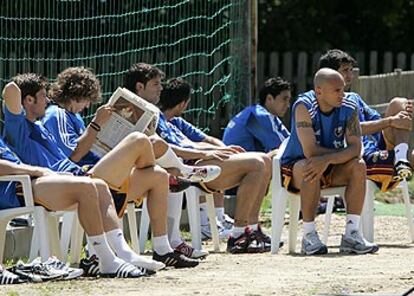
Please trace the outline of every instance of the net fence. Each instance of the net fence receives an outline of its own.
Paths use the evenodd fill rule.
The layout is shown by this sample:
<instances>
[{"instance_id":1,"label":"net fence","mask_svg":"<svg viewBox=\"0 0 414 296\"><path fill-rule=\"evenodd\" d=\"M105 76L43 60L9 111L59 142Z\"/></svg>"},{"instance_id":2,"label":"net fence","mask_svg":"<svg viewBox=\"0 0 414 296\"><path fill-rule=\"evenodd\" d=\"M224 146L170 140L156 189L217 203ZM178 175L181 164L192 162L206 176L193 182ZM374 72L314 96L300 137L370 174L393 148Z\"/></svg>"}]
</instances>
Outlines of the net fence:
<instances>
[{"instance_id":1,"label":"net fence","mask_svg":"<svg viewBox=\"0 0 414 296\"><path fill-rule=\"evenodd\" d=\"M144 62L156 65L166 73L166 77L183 77L193 85L194 91L190 105L185 117L203 129L208 131L224 125L230 115L239 110L243 104L243 88L249 81L249 69L245 68L246 28L248 0L127 0L123 1L107 0L92 1L82 0L2 0L0 14L0 85L1 89L16 73L33 72L41 74L53 81L59 72L70 66L83 66L92 68L101 82L103 95L103 102L107 101L114 90L123 83L123 75L132 63ZM83 115L86 121L90 120L98 106L94 106Z\"/></svg>"}]
</instances>

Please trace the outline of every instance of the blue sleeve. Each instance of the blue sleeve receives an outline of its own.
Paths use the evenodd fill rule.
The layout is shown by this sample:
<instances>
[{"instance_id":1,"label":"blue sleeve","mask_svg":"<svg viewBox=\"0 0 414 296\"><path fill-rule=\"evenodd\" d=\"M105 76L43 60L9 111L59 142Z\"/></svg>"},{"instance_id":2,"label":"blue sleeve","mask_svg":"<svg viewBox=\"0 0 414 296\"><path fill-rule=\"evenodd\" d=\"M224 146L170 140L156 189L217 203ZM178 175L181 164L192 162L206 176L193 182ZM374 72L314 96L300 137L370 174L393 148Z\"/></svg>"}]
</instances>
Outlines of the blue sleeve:
<instances>
[{"instance_id":1,"label":"blue sleeve","mask_svg":"<svg viewBox=\"0 0 414 296\"><path fill-rule=\"evenodd\" d=\"M371 108L364 102L360 96L358 96L358 105L359 111L358 109L359 119L361 121L371 121L381 119L381 115L375 110Z\"/></svg>"},{"instance_id":2,"label":"blue sleeve","mask_svg":"<svg viewBox=\"0 0 414 296\"><path fill-rule=\"evenodd\" d=\"M248 132L252 134L255 139L260 142L264 149L264 152L268 152L279 147L283 140L289 136L289 133L280 121L280 130L276 122L276 118L272 116L250 116L247 126Z\"/></svg>"},{"instance_id":3,"label":"blue sleeve","mask_svg":"<svg viewBox=\"0 0 414 296\"><path fill-rule=\"evenodd\" d=\"M21 145L21 143L25 143L29 136L29 132L25 116L25 112L23 107L20 114L14 114L9 111L6 106L4 108L4 119L5 123L4 130L4 137L7 143L19 156L26 155L28 151L24 151L31 148L27 145Z\"/></svg>"},{"instance_id":4,"label":"blue sleeve","mask_svg":"<svg viewBox=\"0 0 414 296\"><path fill-rule=\"evenodd\" d=\"M194 142L202 142L206 138L206 134L201 131L201 130L197 128L187 121L180 117L176 117L171 120L171 123L175 125L187 138Z\"/></svg>"},{"instance_id":5,"label":"blue sleeve","mask_svg":"<svg viewBox=\"0 0 414 296\"><path fill-rule=\"evenodd\" d=\"M62 150L67 157L70 157L74 150L76 149L79 136L81 136L77 132L73 122L70 120L63 109L53 110L53 113L47 115L47 117L44 121L44 125L55 138L59 148Z\"/></svg>"}]
</instances>

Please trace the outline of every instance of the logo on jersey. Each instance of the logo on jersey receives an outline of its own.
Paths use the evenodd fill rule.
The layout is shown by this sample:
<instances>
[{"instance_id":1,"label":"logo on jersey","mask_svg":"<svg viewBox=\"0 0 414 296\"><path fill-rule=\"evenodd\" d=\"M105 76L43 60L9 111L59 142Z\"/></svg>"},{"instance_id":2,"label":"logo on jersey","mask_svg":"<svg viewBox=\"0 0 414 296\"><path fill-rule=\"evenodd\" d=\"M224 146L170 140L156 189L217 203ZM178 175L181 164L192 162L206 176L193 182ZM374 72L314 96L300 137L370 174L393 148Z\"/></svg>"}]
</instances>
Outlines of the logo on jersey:
<instances>
[{"instance_id":1,"label":"logo on jersey","mask_svg":"<svg viewBox=\"0 0 414 296\"><path fill-rule=\"evenodd\" d=\"M333 144L336 150L337 149L344 148L344 144L343 141L339 141L335 140L333 143Z\"/></svg>"},{"instance_id":2,"label":"logo on jersey","mask_svg":"<svg viewBox=\"0 0 414 296\"><path fill-rule=\"evenodd\" d=\"M388 152L387 150L383 150L379 152L379 158L382 160L386 160L389 156Z\"/></svg>"},{"instance_id":3,"label":"logo on jersey","mask_svg":"<svg viewBox=\"0 0 414 296\"><path fill-rule=\"evenodd\" d=\"M343 128L342 126L338 126L340 127L336 127L334 130L334 133L336 137L340 137L343 136L344 132Z\"/></svg>"}]
</instances>

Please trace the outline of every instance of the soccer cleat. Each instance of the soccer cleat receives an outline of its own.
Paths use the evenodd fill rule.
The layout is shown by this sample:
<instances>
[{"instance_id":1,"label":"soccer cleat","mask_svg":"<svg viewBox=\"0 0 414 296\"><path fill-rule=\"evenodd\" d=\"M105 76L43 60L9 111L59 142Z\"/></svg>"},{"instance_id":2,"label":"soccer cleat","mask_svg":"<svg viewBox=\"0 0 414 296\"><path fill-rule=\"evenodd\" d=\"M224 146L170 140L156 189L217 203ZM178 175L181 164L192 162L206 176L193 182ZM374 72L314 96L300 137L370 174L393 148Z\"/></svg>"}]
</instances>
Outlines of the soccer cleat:
<instances>
[{"instance_id":1,"label":"soccer cleat","mask_svg":"<svg viewBox=\"0 0 414 296\"><path fill-rule=\"evenodd\" d=\"M182 178L187 180L191 182L197 183L202 182L206 183L211 181L215 179L219 176L221 172L221 168L218 166L212 165L208 165L206 166L188 166L184 169L181 170Z\"/></svg>"},{"instance_id":2,"label":"soccer cleat","mask_svg":"<svg viewBox=\"0 0 414 296\"><path fill-rule=\"evenodd\" d=\"M175 192L173 193L181 192L185 190L191 186L191 182L187 180L183 179L179 177L176 177L172 175L170 175L169 178L169 188L170 192Z\"/></svg>"},{"instance_id":3,"label":"soccer cleat","mask_svg":"<svg viewBox=\"0 0 414 296\"><path fill-rule=\"evenodd\" d=\"M314 231L305 235L302 239L302 246L301 253L307 255L316 255L325 254L328 252L327 247L326 245L322 243L316 231Z\"/></svg>"},{"instance_id":4,"label":"soccer cleat","mask_svg":"<svg viewBox=\"0 0 414 296\"><path fill-rule=\"evenodd\" d=\"M410 179L412 176L412 169L410 163L406 161L398 161L395 165L395 173L393 177L393 181L401 181L405 179Z\"/></svg>"},{"instance_id":5,"label":"soccer cleat","mask_svg":"<svg viewBox=\"0 0 414 296\"><path fill-rule=\"evenodd\" d=\"M84 276L89 277L96 277L100 274L99 267L99 259L94 255L90 256L92 257L81 259L79 266L84 272Z\"/></svg>"},{"instance_id":6,"label":"soccer cleat","mask_svg":"<svg viewBox=\"0 0 414 296\"><path fill-rule=\"evenodd\" d=\"M182 243L178 245L178 246L174 248L175 251L180 253L189 258L196 259L202 259L209 255L209 252L205 250L198 250L189 245L184 241L182 241Z\"/></svg>"},{"instance_id":7,"label":"soccer cleat","mask_svg":"<svg viewBox=\"0 0 414 296\"><path fill-rule=\"evenodd\" d=\"M5 269L0 265L0 285L20 284L27 282L27 279L22 279L17 275Z\"/></svg>"},{"instance_id":8,"label":"soccer cleat","mask_svg":"<svg viewBox=\"0 0 414 296\"><path fill-rule=\"evenodd\" d=\"M55 257L51 257L45 262L43 264L51 267L56 270L60 270L64 272L65 272L65 276L62 278L65 280L69 280L77 278L83 275L84 272L83 269L77 268L72 268Z\"/></svg>"},{"instance_id":9,"label":"soccer cleat","mask_svg":"<svg viewBox=\"0 0 414 296\"><path fill-rule=\"evenodd\" d=\"M246 227L244 233L240 235L240 236L236 238L232 236L230 236L227 242L227 251L233 254L248 253L260 253L264 252L264 245L262 241L249 229L251 228Z\"/></svg>"},{"instance_id":10,"label":"soccer cleat","mask_svg":"<svg viewBox=\"0 0 414 296\"><path fill-rule=\"evenodd\" d=\"M358 230L354 230L348 236L346 235L342 235L340 250L341 253L350 253L359 254L374 253L378 251L379 249L378 245L369 242L364 239Z\"/></svg>"},{"instance_id":11,"label":"soccer cleat","mask_svg":"<svg viewBox=\"0 0 414 296\"><path fill-rule=\"evenodd\" d=\"M154 251L153 255L153 259L157 261L163 262L166 266L171 266L177 268L189 268L197 266L199 264L199 260L189 258L182 254L176 251L168 253L164 255L160 255L158 254Z\"/></svg>"},{"instance_id":12,"label":"soccer cleat","mask_svg":"<svg viewBox=\"0 0 414 296\"><path fill-rule=\"evenodd\" d=\"M136 278L141 277L147 275L142 270L129 263L125 262L119 266L116 272L112 273L100 273L101 278L102 277L109 278Z\"/></svg>"},{"instance_id":13,"label":"soccer cleat","mask_svg":"<svg viewBox=\"0 0 414 296\"><path fill-rule=\"evenodd\" d=\"M16 265L8 270L17 275L21 278L33 282L44 282L54 280L58 280L62 279L67 275L67 271L57 270L48 265L43 264L36 261L33 263L25 264L21 261L18 261Z\"/></svg>"},{"instance_id":14,"label":"soccer cleat","mask_svg":"<svg viewBox=\"0 0 414 296\"><path fill-rule=\"evenodd\" d=\"M223 223L217 220L217 226L219 234L219 239L228 239L230 236L232 232L232 228L230 229L225 228L222 224ZM207 240L212 238L210 224L205 224L207 225L201 225L201 236L202 240Z\"/></svg>"},{"instance_id":15,"label":"soccer cleat","mask_svg":"<svg viewBox=\"0 0 414 296\"><path fill-rule=\"evenodd\" d=\"M263 232L260 225L258 225L258 229L252 232L256 235L257 238L263 242L265 252L269 252L271 249L271 237ZM285 242L281 241L279 243L279 248L283 247L284 243Z\"/></svg>"}]
</instances>

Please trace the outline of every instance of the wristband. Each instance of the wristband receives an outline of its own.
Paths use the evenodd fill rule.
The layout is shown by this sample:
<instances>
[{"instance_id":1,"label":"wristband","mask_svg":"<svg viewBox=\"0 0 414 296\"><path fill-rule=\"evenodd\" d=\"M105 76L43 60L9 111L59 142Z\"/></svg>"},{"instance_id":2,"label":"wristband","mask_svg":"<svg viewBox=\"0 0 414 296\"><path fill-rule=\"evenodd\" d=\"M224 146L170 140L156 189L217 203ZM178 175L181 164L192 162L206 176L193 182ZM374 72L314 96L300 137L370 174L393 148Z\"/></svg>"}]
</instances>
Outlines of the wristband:
<instances>
[{"instance_id":1,"label":"wristband","mask_svg":"<svg viewBox=\"0 0 414 296\"><path fill-rule=\"evenodd\" d=\"M97 123L92 121L91 123L90 121L90 127L93 129L98 132L102 129L101 128Z\"/></svg>"}]
</instances>

